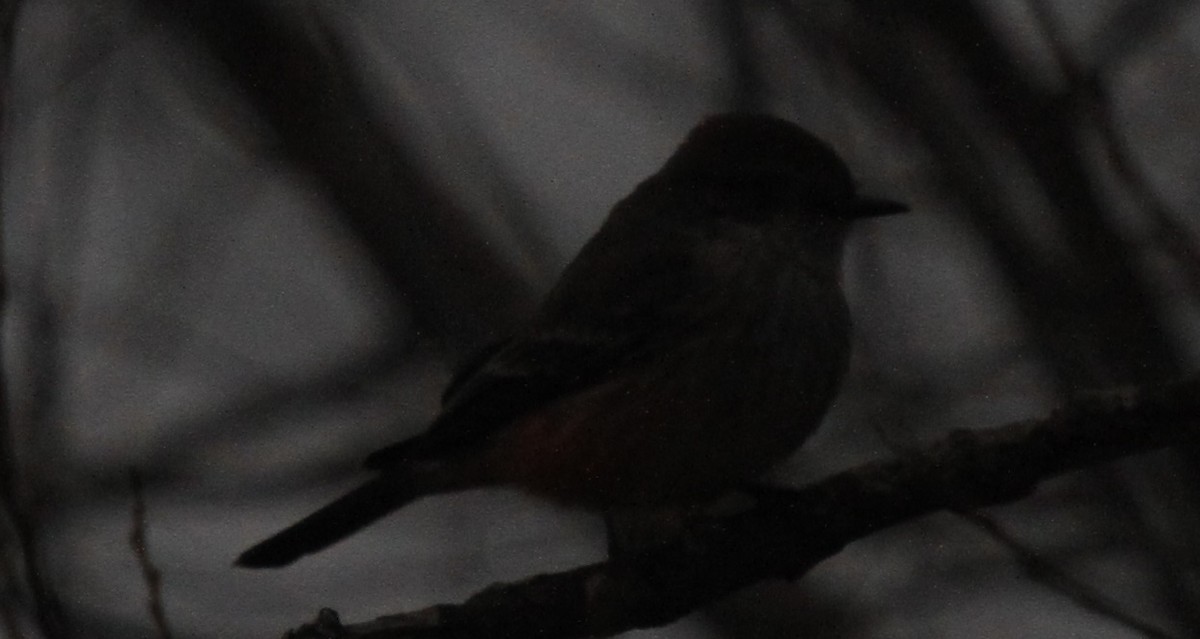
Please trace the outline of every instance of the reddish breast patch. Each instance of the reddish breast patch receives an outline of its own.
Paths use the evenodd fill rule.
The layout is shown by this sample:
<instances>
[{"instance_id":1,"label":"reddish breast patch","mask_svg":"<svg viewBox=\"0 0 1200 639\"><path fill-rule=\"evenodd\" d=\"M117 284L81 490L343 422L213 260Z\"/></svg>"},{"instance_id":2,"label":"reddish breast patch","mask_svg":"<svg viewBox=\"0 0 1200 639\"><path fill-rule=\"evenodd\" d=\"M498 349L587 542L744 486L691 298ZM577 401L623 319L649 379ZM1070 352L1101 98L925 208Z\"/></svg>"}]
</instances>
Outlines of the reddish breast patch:
<instances>
[{"instance_id":1,"label":"reddish breast patch","mask_svg":"<svg viewBox=\"0 0 1200 639\"><path fill-rule=\"evenodd\" d=\"M511 483L561 503L596 508L630 505L669 503L702 496L712 491L712 477L697 465L697 459L679 437L679 425L700 420L697 407L682 405L668 395L659 395L649 388L632 389L613 383L571 396L516 421L495 443L485 462L498 481Z\"/></svg>"}]
</instances>

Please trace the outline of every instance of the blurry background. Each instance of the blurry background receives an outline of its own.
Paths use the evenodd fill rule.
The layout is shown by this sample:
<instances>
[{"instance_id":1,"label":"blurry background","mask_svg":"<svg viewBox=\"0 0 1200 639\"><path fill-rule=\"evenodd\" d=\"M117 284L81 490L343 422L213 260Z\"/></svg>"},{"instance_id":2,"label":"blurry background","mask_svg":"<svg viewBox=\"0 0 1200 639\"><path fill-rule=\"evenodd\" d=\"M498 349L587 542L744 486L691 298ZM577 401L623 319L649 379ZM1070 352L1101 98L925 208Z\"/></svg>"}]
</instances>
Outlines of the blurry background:
<instances>
[{"instance_id":1,"label":"blurry background","mask_svg":"<svg viewBox=\"0 0 1200 639\"><path fill-rule=\"evenodd\" d=\"M177 637L272 637L330 605L351 621L463 598L489 584L602 559L600 521L500 490L428 500L282 572L231 569L238 551L355 483L363 453L424 428L455 360L518 323L619 198L659 167L688 129L707 114L736 109L770 110L814 131L841 151L869 193L909 201L915 213L860 226L844 266L858 333L852 375L821 432L777 476L793 485L930 440L950 428L977 428L1042 414L1082 389L1169 378L1196 368L1200 352L1200 120L1200 11L1182 0L834 2L703 0L588 3L187 0L0 1L5 394L0 470L0 633L12 637L155 637L146 582L128 540L134 520L130 469L143 478L150 555L161 571L164 615ZM796 584L762 584L646 637L1200 637L1200 450L1141 457L1048 482L1033 498L971 518L940 514L859 541Z\"/></svg>"}]
</instances>

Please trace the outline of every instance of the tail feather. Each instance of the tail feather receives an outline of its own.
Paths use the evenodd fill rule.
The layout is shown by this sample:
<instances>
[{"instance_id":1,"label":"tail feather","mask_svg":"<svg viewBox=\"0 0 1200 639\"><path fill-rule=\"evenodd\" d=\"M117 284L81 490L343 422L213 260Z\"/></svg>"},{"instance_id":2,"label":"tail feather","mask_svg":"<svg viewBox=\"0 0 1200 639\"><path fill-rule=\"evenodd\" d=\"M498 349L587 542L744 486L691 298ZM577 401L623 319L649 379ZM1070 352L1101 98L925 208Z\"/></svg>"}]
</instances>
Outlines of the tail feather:
<instances>
[{"instance_id":1,"label":"tail feather","mask_svg":"<svg viewBox=\"0 0 1200 639\"><path fill-rule=\"evenodd\" d=\"M384 474L354 490L278 533L243 552L236 561L237 565L251 568L282 567L305 555L319 551L352 534L397 509L429 493L421 482L414 482L412 476L398 477L391 474Z\"/></svg>"}]
</instances>

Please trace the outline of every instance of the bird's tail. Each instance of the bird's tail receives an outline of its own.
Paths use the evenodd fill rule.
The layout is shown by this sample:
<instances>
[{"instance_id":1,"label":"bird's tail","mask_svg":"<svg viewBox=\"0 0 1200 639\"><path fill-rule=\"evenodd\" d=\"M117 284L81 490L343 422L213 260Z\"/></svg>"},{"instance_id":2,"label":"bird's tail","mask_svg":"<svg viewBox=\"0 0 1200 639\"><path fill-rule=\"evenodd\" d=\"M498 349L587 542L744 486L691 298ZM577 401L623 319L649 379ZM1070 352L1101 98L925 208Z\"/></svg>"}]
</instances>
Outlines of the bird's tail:
<instances>
[{"instance_id":1,"label":"bird's tail","mask_svg":"<svg viewBox=\"0 0 1200 639\"><path fill-rule=\"evenodd\" d=\"M282 567L305 555L317 552L352 534L397 509L437 490L412 474L384 473L242 553L235 562L238 566L253 568Z\"/></svg>"}]
</instances>

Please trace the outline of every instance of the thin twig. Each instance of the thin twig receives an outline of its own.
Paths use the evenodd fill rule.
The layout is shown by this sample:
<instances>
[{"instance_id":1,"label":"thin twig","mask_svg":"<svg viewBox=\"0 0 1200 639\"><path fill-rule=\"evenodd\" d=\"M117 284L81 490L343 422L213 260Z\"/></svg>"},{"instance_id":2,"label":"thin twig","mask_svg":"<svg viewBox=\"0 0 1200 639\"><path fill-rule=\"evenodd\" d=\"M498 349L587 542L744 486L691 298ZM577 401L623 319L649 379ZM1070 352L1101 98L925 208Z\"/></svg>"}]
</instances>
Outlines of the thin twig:
<instances>
[{"instance_id":1,"label":"thin twig","mask_svg":"<svg viewBox=\"0 0 1200 639\"><path fill-rule=\"evenodd\" d=\"M162 602L161 591L162 581L161 572L154 563L150 555L146 533L146 508L144 498L144 487L140 476L136 470L131 468L129 472L130 489L133 497L132 516L132 523L129 541L138 563L148 591L148 608L158 634L161 639L171 639L172 636Z\"/></svg>"},{"instance_id":2,"label":"thin twig","mask_svg":"<svg viewBox=\"0 0 1200 639\"><path fill-rule=\"evenodd\" d=\"M1175 639L1171 635L1155 625L1139 619L1131 613L1124 611L1119 602L1071 575L1065 570L1027 546L992 518L979 512L957 512L961 518L979 528L1013 554L1024 571L1034 580L1065 596L1073 603L1084 609L1114 621L1153 639Z\"/></svg>"}]
</instances>

